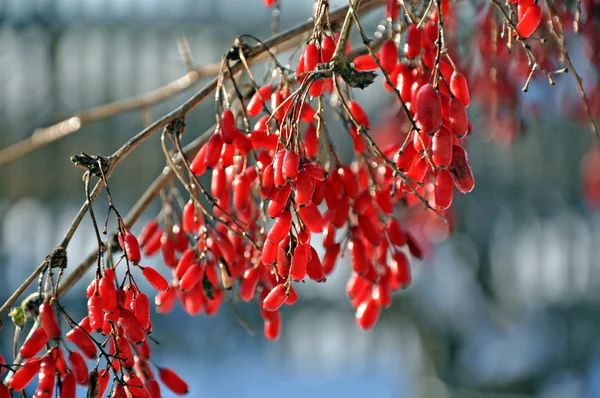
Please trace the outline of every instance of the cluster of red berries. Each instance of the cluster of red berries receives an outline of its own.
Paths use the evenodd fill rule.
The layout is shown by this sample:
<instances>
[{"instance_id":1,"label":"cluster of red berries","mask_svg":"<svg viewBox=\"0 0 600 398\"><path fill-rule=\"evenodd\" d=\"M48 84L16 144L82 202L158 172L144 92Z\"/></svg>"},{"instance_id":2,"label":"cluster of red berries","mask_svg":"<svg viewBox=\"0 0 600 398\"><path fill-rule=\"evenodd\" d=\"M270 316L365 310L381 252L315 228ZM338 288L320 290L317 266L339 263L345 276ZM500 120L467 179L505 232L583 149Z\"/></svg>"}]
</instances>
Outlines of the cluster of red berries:
<instances>
[{"instance_id":1,"label":"cluster of red berries","mask_svg":"<svg viewBox=\"0 0 600 398\"><path fill-rule=\"evenodd\" d=\"M279 67L271 80L256 88L250 98L244 98L235 86L240 107L220 97L223 86L216 90L219 108L216 131L194 157L187 162L189 201L180 206L167 202L159 217L144 226L138 237L121 226L117 241L124 254L116 261L99 262L97 271L87 290L87 316L76 323L55 299L45 296L37 315L41 327L34 329L18 351L22 364L9 365L0 356L0 375L8 369L12 372L6 385L0 383L0 398L10 397L11 391L21 391L38 375L37 397L51 397L57 387L61 398L74 397L76 385L85 385L99 397L109 391L112 397L161 397L159 381L178 396L188 393L188 385L170 369L154 365L148 337L152 331L151 301L134 280L137 272L158 292L153 300L159 313L168 313L178 301L189 315L216 314L224 300L239 296L244 302L257 301L264 324L264 336L273 341L281 335L281 306L295 304L299 298L295 285L304 281L325 282L345 253L352 271L346 289L359 326L369 330L377 321L382 309L391 305L392 293L411 284L410 257L423 258L423 247L406 218L407 210L426 207L429 214L449 218L455 188L464 194L474 189L474 179L464 145L472 129L466 110L473 94L502 126L515 120L497 113L499 108L517 109L514 73L529 80L536 69L551 70L555 61L543 56L541 47L530 40L514 55L498 42L513 38L521 43L542 27L543 8L533 0L509 0L511 35L505 36L490 5L481 12L476 23L480 30L475 39L481 54L495 54L495 58L483 56L478 71L457 63L455 30L457 22L451 0L436 1L419 22L401 19L399 1L386 1L387 33L378 51L356 57L351 63L358 73L379 70L383 75L383 88L396 97L402 122L395 127L401 140L381 147L370 134L371 120L333 64L343 62L336 48L344 45L321 14L329 9L322 1L315 6L315 26L292 75ZM349 163L342 162L324 117L324 103L333 108L354 147L354 159ZM598 148L591 150L584 163L584 187L592 205L600 202ZM152 267L140 265L142 259L160 253L172 276L168 279ZM588 14L598 9L591 0L581 0L581 8ZM105 367L89 369L86 360L105 358ZM210 188L204 188L198 178L210 173ZM59 318L69 327L63 339ZM580 28L597 32L588 20ZM274 6L278 1L264 0L265 6ZM533 57L543 60L532 69ZM495 69L495 80L484 75ZM118 278L118 265L125 274ZM344 54L352 50L347 42Z\"/></svg>"}]
</instances>

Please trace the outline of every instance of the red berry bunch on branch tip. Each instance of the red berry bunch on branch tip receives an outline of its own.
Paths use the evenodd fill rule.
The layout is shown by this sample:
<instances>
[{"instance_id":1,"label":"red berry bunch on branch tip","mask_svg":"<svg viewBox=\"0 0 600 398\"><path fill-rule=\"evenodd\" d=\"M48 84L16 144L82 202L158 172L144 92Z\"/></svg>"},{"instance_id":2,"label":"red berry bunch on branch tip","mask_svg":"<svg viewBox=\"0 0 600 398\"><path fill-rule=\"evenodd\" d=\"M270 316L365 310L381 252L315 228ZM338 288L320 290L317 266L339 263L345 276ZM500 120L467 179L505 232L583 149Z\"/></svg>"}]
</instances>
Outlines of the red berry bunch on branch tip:
<instances>
[{"instance_id":1,"label":"red berry bunch on branch tip","mask_svg":"<svg viewBox=\"0 0 600 398\"><path fill-rule=\"evenodd\" d=\"M336 268L347 267L351 272L346 291L360 329L372 328L392 301L392 294L412 284L411 262L424 256L431 242L444 238L451 229L454 192L469 193L476 185L465 144L473 130L467 109L476 100L494 136L510 143L522 125L517 84L525 91L539 75L554 85L556 74L572 71L581 95L584 113L595 129L593 118L600 109L598 96L590 98L569 57L564 32L579 31L588 42L597 42L599 6L594 0L581 0L575 11L562 4L529 0L490 1L475 5L477 34L468 38L474 50L462 56L458 44L456 9L463 3L446 0L433 0L417 6L392 0L353 0L342 24L332 23L328 1L316 2L310 33L299 49L295 70L281 64L272 47L249 35L241 35L223 58L215 89L216 125L199 150L189 157L181 145L187 111L175 112L161 133L161 144L169 170L180 182L160 186L161 212L135 236L116 208L106 180L120 159L85 155L73 156L75 164L86 169L84 177L87 207L98 243L94 276L87 288L87 315L77 323L60 303L66 260L65 247L61 246L44 260L37 292L11 313L14 323L22 328L31 317L38 322L19 346L19 356L9 364L0 356L0 375L9 370L0 389L0 398L22 390L37 376L36 397L51 397L57 387L61 398L75 397L76 385L88 386L93 396L160 397L162 387L180 396L188 393L188 385L172 370L151 361L152 297L158 314L169 313L178 302L189 315L215 315L224 302L232 306L238 297L259 306L266 339L275 340L282 334L282 309L301 300L300 283L325 283ZM378 75L394 117L375 122L354 93L374 83ZM590 205L600 204L600 153L594 146L583 160L584 189ZM372 8L380 4L385 20L373 41L360 22L361 6ZM104 228L100 228L91 203L101 190L89 188L95 178L105 190L109 205ZM249 67L258 53L268 55L266 78L258 80ZM354 27L364 43L353 49L347 37ZM110 219L118 226L113 238L103 242ZM352 157L339 153L343 141L351 143ZM155 256L165 265L155 269L144 262ZM596 45L589 58L600 60ZM277 6L277 1L263 1L265 7Z\"/></svg>"}]
</instances>

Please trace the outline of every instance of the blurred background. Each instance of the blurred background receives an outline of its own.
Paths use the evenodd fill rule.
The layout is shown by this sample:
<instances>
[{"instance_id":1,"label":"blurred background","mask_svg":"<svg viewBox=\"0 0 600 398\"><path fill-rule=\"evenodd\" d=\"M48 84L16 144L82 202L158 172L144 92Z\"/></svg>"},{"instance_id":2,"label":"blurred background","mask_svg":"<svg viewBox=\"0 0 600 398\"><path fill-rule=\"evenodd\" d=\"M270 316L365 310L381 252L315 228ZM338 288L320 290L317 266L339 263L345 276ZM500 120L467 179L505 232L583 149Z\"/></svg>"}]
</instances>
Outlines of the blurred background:
<instances>
[{"instance_id":1,"label":"blurred background","mask_svg":"<svg viewBox=\"0 0 600 398\"><path fill-rule=\"evenodd\" d=\"M262 337L262 325L256 304L235 304L257 333L250 337L236 321L226 305L215 318L187 316L179 307L166 316L154 314L154 362L174 368L190 383L192 397L226 394L237 397L488 397L600 397L600 214L587 208L581 196L580 167L582 157L592 138L586 127L562 118L547 101L541 117L525 124L524 132L510 148L490 141L489 129L478 116L477 104L468 108L475 129L468 147L477 185L472 194L455 196L456 217L455 230L449 238L435 244L425 261L413 262L414 284L395 297L375 328L366 333L355 326L354 313L344 292L349 266L342 261L326 284L305 283L299 290L300 303L283 311L282 339L271 344ZM186 70L177 52L177 39L183 35L188 38L196 66L217 62L239 33L250 33L262 39L270 36L271 11L258 0L0 0L0 148L29 136L34 128L46 126L87 108L152 90L185 74ZM81 170L73 167L69 156L82 152L107 155L144 127L142 113L135 111L87 126L79 132L0 168L0 301L4 301L58 243L84 199ZM156 136L126 158L109 180L117 206L124 214L165 165ZM96 245L90 222L87 217L68 249L69 265L75 267ZM292 27L311 15L312 1L283 1L281 29ZM212 100L190 113L186 133L189 140L214 123ZM374 117L394 99L377 84L358 94ZM151 108L150 116L153 121L188 99L206 81L201 81L189 90ZM83 290L90 278L86 278L62 300L77 318L84 315ZM10 358L13 328L7 324L0 333L0 353ZM525 101L546 97L549 88L535 83ZM365 23L372 33L383 15L382 9L366 16ZM573 79L559 76L557 90L573 89ZM156 202L141 222L151 219L159 210ZM103 215L106 203L100 199L95 206Z\"/></svg>"}]
</instances>

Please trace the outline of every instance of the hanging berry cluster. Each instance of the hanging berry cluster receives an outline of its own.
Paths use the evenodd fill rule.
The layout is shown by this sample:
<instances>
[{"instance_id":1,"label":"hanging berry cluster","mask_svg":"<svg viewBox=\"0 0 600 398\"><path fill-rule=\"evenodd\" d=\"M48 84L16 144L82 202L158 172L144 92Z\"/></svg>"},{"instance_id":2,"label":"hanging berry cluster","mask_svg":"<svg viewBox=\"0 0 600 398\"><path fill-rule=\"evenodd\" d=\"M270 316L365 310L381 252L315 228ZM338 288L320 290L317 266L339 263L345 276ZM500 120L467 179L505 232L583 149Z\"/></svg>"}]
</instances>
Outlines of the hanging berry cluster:
<instances>
[{"instance_id":1,"label":"hanging berry cluster","mask_svg":"<svg viewBox=\"0 0 600 398\"><path fill-rule=\"evenodd\" d=\"M328 1L315 2L313 33L303 45L295 69L283 65L268 47L267 76L260 84L250 68L252 53L249 41L266 48L266 44L249 35L240 36L223 59L216 89L216 124L209 138L194 156L186 157L181 143L186 121L180 118L163 130L160 141L169 167L181 184L172 184L160 191L162 211L135 236L126 226L114 204L106 181L107 159L83 154L74 158L77 165L85 167L86 197L98 244L96 271L87 289L87 316L76 323L60 303L60 282L67 261L62 247L47 258L37 293L12 312L13 320L20 329L30 317L37 321L11 364L0 357L0 375L7 370L6 384L0 384L0 398L22 390L38 375L36 397L74 397L76 385L87 386L92 397L161 397L161 385L180 396L188 393L188 385L172 370L156 365L151 358L151 301L162 315L172 310L178 301L190 315L215 315L224 302L256 301L264 323L264 336L273 341L281 335L281 307L294 305L299 299L298 284L310 281L323 284L338 266L351 268L347 291L359 328L368 329L377 323L382 308L390 307L393 293L411 284L411 260L424 257L424 243L407 220L418 211L445 221L450 218L454 192L469 193L475 185L465 145L473 128L466 112L473 96L496 126L516 132L515 70L527 88L538 70L554 85L553 76L573 68L565 49L561 22L571 18L568 9L548 1L547 9L533 0L510 0L504 5L494 0L482 6L476 24L480 68L468 68L468 58L457 55L455 3L449 0L431 0L422 4L384 0L386 17L374 41L365 32L355 11L362 1L354 0L340 29L331 26ZM371 85L380 73L384 90L390 92L397 122L383 144L354 90ZM107 222L113 213L119 229L112 245L104 245L98 225L91 204L90 181L95 176L105 183L109 206ZM585 189L598 204L597 151L589 153L584 165ZM583 9L582 29L589 33L598 29L588 22L599 7L592 0L582 0L571 20L578 30ZM345 163L336 142L352 142L353 158ZM159 271L142 263L159 253L168 271ZM353 49L347 39L353 26L359 31L364 45ZM156 291L153 301L138 286L141 277ZM541 31L555 39L552 46L532 35ZM585 110L591 120L594 110L581 88ZM233 73L232 64L243 64L242 73ZM277 1L264 1L265 6L275 6ZM494 80L484 76L494 70ZM557 68L564 60L568 68Z\"/></svg>"}]
</instances>

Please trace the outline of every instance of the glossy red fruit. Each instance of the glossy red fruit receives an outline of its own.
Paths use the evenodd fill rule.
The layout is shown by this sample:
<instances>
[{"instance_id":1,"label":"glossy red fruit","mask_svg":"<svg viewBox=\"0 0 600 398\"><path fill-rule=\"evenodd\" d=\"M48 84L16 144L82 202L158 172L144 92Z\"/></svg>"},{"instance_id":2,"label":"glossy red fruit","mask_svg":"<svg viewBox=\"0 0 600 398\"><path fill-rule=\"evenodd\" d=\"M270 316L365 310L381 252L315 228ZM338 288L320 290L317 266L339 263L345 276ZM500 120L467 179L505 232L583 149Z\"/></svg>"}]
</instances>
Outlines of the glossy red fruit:
<instances>
[{"instance_id":1,"label":"glossy red fruit","mask_svg":"<svg viewBox=\"0 0 600 398\"><path fill-rule=\"evenodd\" d=\"M39 380L37 389L34 396L40 398L52 398L56 376L56 365L53 358L50 356L44 356L41 360L39 373L38 374Z\"/></svg>"},{"instance_id":2,"label":"glossy red fruit","mask_svg":"<svg viewBox=\"0 0 600 398\"><path fill-rule=\"evenodd\" d=\"M94 343L91 339L81 327L76 327L70 331L66 335L66 340L76 345L79 350L89 359L95 359L97 350Z\"/></svg>"},{"instance_id":3,"label":"glossy red fruit","mask_svg":"<svg viewBox=\"0 0 600 398\"><path fill-rule=\"evenodd\" d=\"M250 203L251 197L251 189L250 182L248 178L245 173L243 173L236 176L233 181L232 185L233 195L233 208L239 211L243 211L247 209Z\"/></svg>"},{"instance_id":4,"label":"glossy red fruit","mask_svg":"<svg viewBox=\"0 0 600 398\"><path fill-rule=\"evenodd\" d=\"M19 355L23 358L31 358L37 354L44 347L48 341L48 336L43 328L37 328L31 335L28 339L24 342L19 351Z\"/></svg>"},{"instance_id":5,"label":"glossy red fruit","mask_svg":"<svg viewBox=\"0 0 600 398\"><path fill-rule=\"evenodd\" d=\"M287 234L288 234L292 224L292 216L289 210L286 210L278 217L267 235L267 240L274 243L278 243L282 241Z\"/></svg>"},{"instance_id":6,"label":"glossy red fruit","mask_svg":"<svg viewBox=\"0 0 600 398\"><path fill-rule=\"evenodd\" d=\"M370 127L370 121L366 113L362 107L358 102L354 101L349 101L348 103L348 107L351 113L354 117L358 123L368 128Z\"/></svg>"},{"instance_id":7,"label":"glossy red fruit","mask_svg":"<svg viewBox=\"0 0 600 398\"><path fill-rule=\"evenodd\" d=\"M465 76L461 73L455 70L452 74L450 82L450 89L453 95L461 101L465 107L468 107L470 103L470 98L468 86Z\"/></svg>"},{"instance_id":8,"label":"glossy red fruit","mask_svg":"<svg viewBox=\"0 0 600 398\"><path fill-rule=\"evenodd\" d=\"M396 160L396 166L400 171L405 172L409 170L414 162L415 157L417 154L415 147L409 143L401 154L399 154Z\"/></svg>"},{"instance_id":9,"label":"glossy red fruit","mask_svg":"<svg viewBox=\"0 0 600 398\"><path fill-rule=\"evenodd\" d=\"M436 205L439 210L445 210L449 208L452 202L453 192L453 183L452 178L449 171L445 170L440 170L437 175L436 178L434 190L435 200Z\"/></svg>"},{"instance_id":10,"label":"glossy red fruit","mask_svg":"<svg viewBox=\"0 0 600 398\"><path fill-rule=\"evenodd\" d=\"M90 323L90 327L92 331L100 331L102 328L104 316L104 309L101 297L96 293L89 298L87 303L88 317Z\"/></svg>"},{"instance_id":11,"label":"glossy red fruit","mask_svg":"<svg viewBox=\"0 0 600 398\"><path fill-rule=\"evenodd\" d=\"M304 169L298 173L296 182L294 194L294 198L296 205L300 207L304 207L310 204L312 200L314 189L314 180L310 173Z\"/></svg>"},{"instance_id":12,"label":"glossy red fruit","mask_svg":"<svg viewBox=\"0 0 600 398\"><path fill-rule=\"evenodd\" d=\"M541 20L542 12L541 7L537 4L531 4L525 11L516 27L517 31L521 37L526 38L530 37L534 32L538 26Z\"/></svg>"},{"instance_id":13,"label":"glossy red fruit","mask_svg":"<svg viewBox=\"0 0 600 398\"><path fill-rule=\"evenodd\" d=\"M370 54L364 54L366 55L361 55L355 58L353 61L354 66L356 70L361 71L369 71L378 69L378 66L376 62L371 56Z\"/></svg>"},{"instance_id":14,"label":"glossy red fruit","mask_svg":"<svg viewBox=\"0 0 600 398\"><path fill-rule=\"evenodd\" d=\"M459 137L465 136L468 130L469 122L465 107L459 99L455 98L451 98L449 104L449 115L450 129L453 133Z\"/></svg>"},{"instance_id":15,"label":"glossy red fruit","mask_svg":"<svg viewBox=\"0 0 600 398\"><path fill-rule=\"evenodd\" d=\"M137 375L130 372L125 374L124 378L123 378L126 384L125 389L126 394L128 398L150 398L149 394L142 380Z\"/></svg>"},{"instance_id":16,"label":"glossy red fruit","mask_svg":"<svg viewBox=\"0 0 600 398\"><path fill-rule=\"evenodd\" d=\"M140 246L137 239L134 235L130 233L126 233L124 240L125 251L127 256L128 260L136 264L141 260Z\"/></svg>"},{"instance_id":17,"label":"glossy red fruit","mask_svg":"<svg viewBox=\"0 0 600 398\"><path fill-rule=\"evenodd\" d=\"M177 294L176 289L170 289L164 292L159 292L155 297L154 302L156 306L156 310L158 313L165 314L171 311L175 304L177 296L175 295Z\"/></svg>"},{"instance_id":18,"label":"glossy red fruit","mask_svg":"<svg viewBox=\"0 0 600 398\"><path fill-rule=\"evenodd\" d=\"M448 168L451 174L455 186L463 193L467 193L473 190L475 183L467 153L463 147L459 145L453 145L453 150L452 161Z\"/></svg>"},{"instance_id":19,"label":"glossy red fruit","mask_svg":"<svg viewBox=\"0 0 600 398\"><path fill-rule=\"evenodd\" d=\"M352 239L348 244L348 248L350 252L351 258L352 267L355 272L360 275L366 274L369 270L370 264L365 248L361 240L357 239Z\"/></svg>"},{"instance_id":20,"label":"glossy red fruit","mask_svg":"<svg viewBox=\"0 0 600 398\"><path fill-rule=\"evenodd\" d=\"M420 54L421 50L421 40L422 30L418 29L416 24L410 24L407 30L406 37L406 41L404 49L405 53L408 58L415 58Z\"/></svg>"},{"instance_id":21,"label":"glossy red fruit","mask_svg":"<svg viewBox=\"0 0 600 398\"><path fill-rule=\"evenodd\" d=\"M309 231L313 233L318 233L322 232L324 227L325 221L316 204L312 203L305 207L302 207L298 210L301 218Z\"/></svg>"},{"instance_id":22,"label":"glossy red fruit","mask_svg":"<svg viewBox=\"0 0 600 398\"><path fill-rule=\"evenodd\" d=\"M13 377L9 381L8 385L13 391L20 392L28 385L38 372L41 366L40 360L37 358L33 358L28 360L14 373Z\"/></svg>"},{"instance_id":23,"label":"glossy red fruit","mask_svg":"<svg viewBox=\"0 0 600 398\"><path fill-rule=\"evenodd\" d=\"M150 303L148 297L144 294L140 292L136 296L133 302L133 309L135 314L143 329L146 330L150 327Z\"/></svg>"},{"instance_id":24,"label":"glossy red fruit","mask_svg":"<svg viewBox=\"0 0 600 398\"><path fill-rule=\"evenodd\" d=\"M303 280L306 276L308 260L311 253L309 244L301 244L296 246L293 253L291 265L290 270L290 275L292 279L299 281Z\"/></svg>"},{"instance_id":25,"label":"glossy red fruit","mask_svg":"<svg viewBox=\"0 0 600 398\"><path fill-rule=\"evenodd\" d=\"M361 303L357 309L356 314L356 319L357 323L362 329L366 330L372 328L378 320L380 314L381 306L376 300L371 297Z\"/></svg>"},{"instance_id":26,"label":"glossy red fruit","mask_svg":"<svg viewBox=\"0 0 600 398\"><path fill-rule=\"evenodd\" d=\"M304 70L307 72L314 70L319 61L319 51L315 43L310 43L304 51Z\"/></svg>"},{"instance_id":27,"label":"glossy red fruit","mask_svg":"<svg viewBox=\"0 0 600 398\"><path fill-rule=\"evenodd\" d=\"M137 318L133 312L125 308L121 308L119 316L119 322L123 328L124 332L127 337L133 344L138 345L142 343L145 338L145 334L140 323Z\"/></svg>"},{"instance_id":28,"label":"glossy red fruit","mask_svg":"<svg viewBox=\"0 0 600 398\"><path fill-rule=\"evenodd\" d=\"M194 175L198 176L202 175L206 171L207 167L205 163L206 156L206 152L208 148L208 144L204 144L198 152L194 157L190 164L190 168Z\"/></svg>"},{"instance_id":29,"label":"glossy red fruit","mask_svg":"<svg viewBox=\"0 0 600 398\"><path fill-rule=\"evenodd\" d=\"M300 160L299 156L297 152L292 150L287 150L284 155L282 165L282 176L287 180L295 180L298 174L299 170L299 166Z\"/></svg>"},{"instance_id":30,"label":"glossy red fruit","mask_svg":"<svg viewBox=\"0 0 600 398\"><path fill-rule=\"evenodd\" d=\"M189 388L187 383L178 375L169 368L159 368L159 377L162 383L171 391L176 395L180 396L185 395L189 392Z\"/></svg>"},{"instance_id":31,"label":"glossy red fruit","mask_svg":"<svg viewBox=\"0 0 600 398\"><path fill-rule=\"evenodd\" d=\"M254 299L259 280L259 272L257 267L252 267L247 269L244 273L240 286L240 297L246 302L252 301Z\"/></svg>"},{"instance_id":32,"label":"glossy red fruit","mask_svg":"<svg viewBox=\"0 0 600 398\"><path fill-rule=\"evenodd\" d=\"M158 291L165 291L169 288L169 284L167 280L157 271L153 268L147 266L142 268L142 274L147 281Z\"/></svg>"},{"instance_id":33,"label":"glossy red fruit","mask_svg":"<svg viewBox=\"0 0 600 398\"><path fill-rule=\"evenodd\" d=\"M383 44L381 48L380 59L381 64L384 70L390 73L395 70L398 58L398 48L394 40L388 38Z\"/></svg>"},{"instance_id":34,"label":"glossy red fruit","mask_svg":"<svg viewBox=\"0 0 600 398\"><path fill-rule=\"evenodd\" d=\"M264 299L262 302L263 309L270 312L273 312L279 309L287 299L286 284L282 283L273 288Z\"/></svg>"},{"instance_id":35,"label":"glossy red fruit","mask_svg":"<svg viewBox=\"0 0 600 398\"><path fill-rule=\"evenodd\" d=\"M253 117L257 116L263 108L263 104L268 102L272 94L272 89L270 85L265 85L260 87L258 91L254 93L247 106L247 110L248 116Z\"/></svg>"},{"instance_id":36,"label":"glossy red fruit","mask_svg":"<svg viewBox=\"0 0 600 398\"><path fill-rule=\"evenodd\" d=\"M84 359L79 353L74 351L69 354L69 363L77 384L82 385L87 385L88 381L88 377L89 375L87 365Z\"/></svg>"},{"instance_id":37,"label":"glossy red fruit","mask_svg":"<svg viewBox=\"0 0 600 398\"><path fill-rule=\"evenodd\" d=\"M328 63L331 59L335 51L336 46L336 42L335 41L331 36L325 35L322 40L321 45L321 62L326 63Z\"/></svg>"},{"instance_id":38,"label":"glossy red fruit","mask_svg":"<svg viewBox=\"0 0 600 398\"><path fill-rule=\"evenodd\" d=\"M204 159L204 166L208 168L212 168L217 165L221 156L222 151L224 142L221 133L214 133L210 138L206 146L206 151Z\"/></svg>"},{"instance_id":39,"label":"glossy red fruit","mask_svg":"<svg viewBox=\"0 0 600 398\"><path fill-rule=\"evenodd\" d=\"M432 134L440 128L442 120L441 101L439 94L429 82L420 88L417 94L415 107L417 120L421 126L421 134Z\"/></svg>"},{"instance_id":40,"label":"glossy red fruit","mask_svg":"<svg viewBox=\"0 0 600 398\"><path fill-rule=\"evenodd\" d=\"M281 319L278 311L273 313L277 315L271 319L264 321L264 334L265 338L271 341L277 340L280 336L281 328Z\"/></svg>"},{"instance_id":41,"label":"glossy red fruit","mask_svg":"<svg viewBox=\"0 0 600 398\"><path fill-rule=\"evenodd\" d=\"M39 309L39 318L41 325L47 336L48 340L55 340L61 336L59 324L56 315L52 306L51 303L43 302Z\"/></svg>"},{"instance_id":42,"label":"glossy red fruit","mask_svg":"<svg viewBox=\"0 0 600 398\"><path fill-rule=\"evenodd\" d=\"M76 382L74 374L70 372L63 377L60 387L60 391L59 398L76 398Z\"/></svg>"},{"instance_id":43,"label":"glossy red fruit","mask_svg":"<svg viewBox=\"0 0 600 398\"><path fill-rule=\"evenodd\" d=\"M182 216L182 227L184 232L194 234L198 233L200 229L204 224L204 218L201 212L197 212L196 206L193 200L189 200L186 204L183 209Z\"/></svg>"},{"instance_id":44,"label":"glossy red fruit","mask_svg":"<svg viewBox=\"0 0 600 398\"><path fill-rule=\"evenodd\" d=\"M135 363L134 358L133 352L129 343L129 342L125 337L120 335L116 339L116 347L118 348L120 361L123 366L128 369L133 368Z\"/></svg>"},{"instance_id":45,"label":"glossy red fruit","mask_svg":"<svg viewBox=\"0 0 600 398\"><path fill-rule=\"evenodd\" d=\"M452 159L452 150L453 140L452 133L446 128L443 125L434 135L432 141L432 154L431 159L434 165L439 168L443 168L447 167L450 163Z\"/></svg>"}]
</instances>

